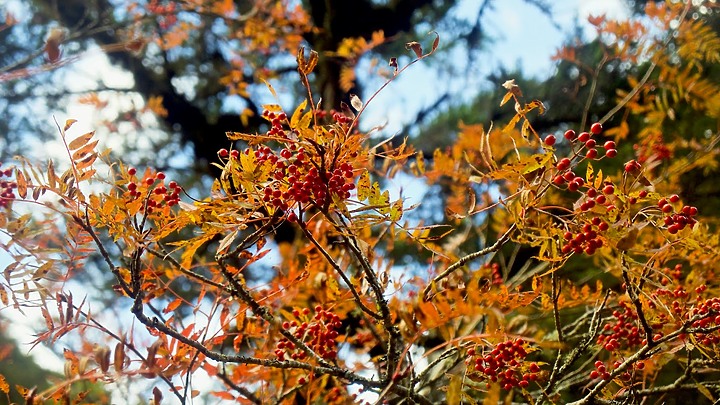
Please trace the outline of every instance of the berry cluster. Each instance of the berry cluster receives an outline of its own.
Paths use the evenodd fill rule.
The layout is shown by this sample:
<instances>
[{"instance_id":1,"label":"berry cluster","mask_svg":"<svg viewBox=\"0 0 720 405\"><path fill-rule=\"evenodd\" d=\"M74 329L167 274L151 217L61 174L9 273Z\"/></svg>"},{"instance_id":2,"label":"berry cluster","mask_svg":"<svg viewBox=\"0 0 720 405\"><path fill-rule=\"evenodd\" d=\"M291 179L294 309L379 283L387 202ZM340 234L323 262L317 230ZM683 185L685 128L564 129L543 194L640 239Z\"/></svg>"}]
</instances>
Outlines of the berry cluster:
<instances>
[{"instance_id":1,"label":"berry cluster","mask_svg":"<svg viewBox=\"0 0 720 405\"><path fill-rule=\"evenodd\" d=\"M140 181L135 181L128 183L127 188L132 199L139 199L147 192L147 204L146 213L149 214L165 205L171 207L179 203L181 188L175 181L170 181L165 187L165 181L166 175L162 172L157 172L154 176L149 173ZM136 180L137 169L133 168L129 168L127 173Z\"/></svg>"},{"instance_id":2,"label":"berry cluster","mask_svg":"<svg viewBox=\"0 0 720 405\"><path fill-rule=\"evenodd\" d=\"M593 379L601 378L604 380L611 380L611 374L607 371L608 369L604 362L600 360L594 362L595 370L590 371L590 378ZM625 381L628 381L632 379L631 372L626 371L620 375L620 378ZM642 370L645 368L645 364L641 361L634 364L634 368L638 370ZM622 363L619 361L615 361L613 364L613 368L617 369Z\"/></svg>"},{"instance_id":3,"label":"berry cluster","mask_svg":"<svg viewBox=\"0 0 720 405\"><path fill-rule=\"evenodd\" d=\"M5 208L9 206L11 201L16 198L14 191L17 187L17 183L14 181L2 179L4 177L10 178L13 173L13 168L7 168L0 171L0 208ZM0 167L2 167L2 163L0 163Z\"/></svg>"},{"instance_id":4,"label":"berry cluster","mask_svg":"<svg viewBox=\"0 0 720 405\"><path fill-rule=\"evenodd\" d=\"M660 198L657 205L663 213L668 215L664 217L664 223L667 227L668 232L671 234L676 234L687 226L693 227L697 221L693 217L698 214L697 208L693 206L684 206L676 213L673 203L678 203L680 199L678 195L674 194L667 198Z\"/></svg>"},{"instance_id":5,"label":"berry cluster","mask_svg":"<svg viewBox=\"0 0 720 405\"><path fill-rule=\"evenodd\" d=\"M315 307L315 314L311 319L310 316L311 311L308 307L301 310L295 309L292 313L296 319L289 322L287 321L283 322L282 328L292 332L297 339L303 342L321 357L330 360L337 358L336 342L335 340L339 335L338 331L342 325L339 316L329 311L324 310L319 305ZM286 338L282 338L278 342L275 350L275 354L279 360L283 361L287 356L294 360L302 360L306 358L307 354Z\"/></svg>"},{"instance_id":6,"label":"berry cluster","mask_svg":"<svg viewBox=\"0 0 720 405\"><path fill-rule=\"evenodd\" d=\"M344 114L333 109L333 110L329 111L333 121L341 126L349 124L352 122L352 118Z\"/></svg>"},{"instance_id":7,"label":"berry cluster","mask_svg":"<svg viewBox=\"0 0 720 405\"><path fill-rule=\"evenodd\" d=\"M713 297L709 299L700 301L689 311L688 315L689 319L698 316L702 318L693 322L692 328L711 328L720 325L720 298ZM720 335L717 330L706 333L695 333L696 340L705 346L716 345L720 343ZM701 285L696 290L700 289L702 293L707 286Z\"/></svg>"},{"instance_id":8,"label":"berry cluster","mask_svg":"<svg viewBox=\"0 0 720 405\"><path fill-rule=\"evenodd\" d=\"M265 134L269 136L274 136L287 139L288 136L282 125L287 121L287 116L284 112L276 113L266 110L264 110L262 114L263 117L270 121L271 127Z\"/></svg>"},{"instance_id":9,"label":"berry cluster","mask_svg":"<svg viewBox=\"0 0 720 405\"><path fill-rule=\"evenodd\" d=\"M591 138L595 135L599 135L602 131L602 125L599 123L592 124L590 132L582 132L578 134L573 130L568 130L564 133L564 137L573 144L582 144L573 157L569 158L562 158L556 164L556 168L558 172L552 180L552 182L555 186L560 187L566 184L569 191L578 191L585 183L584 179L574 173L571 169L573 158L579 156L584 152L584 159L597 160L599 155L599 150L596 140ZM603 144L604 153L604 157L612 158L618 155L615 141L608 141ZM589 196L590 199L583 204L582 211L590 210L597 203L604 206L609 200L601 193L600 201L592 200L595 196ZM550 135L545 138L545 144L551 146L555 144L557 138L553 135ZM614 190L608 191L610 187L614 187L611 183L607 183L601 192L604 194L612 194ZM592 185L588 185L589 189L594 191L597 195L598 190L595 190ZM608 210L614 208L609 206Z\"/></svg>"},{"instance_id":10,"label":"berry cluster","mask_svg":"<svg viewBox=\"0 0 720 405\"><path fill-rule=\"evenodd\" d=\"M572 143L581 143L583 144L580 150L585 149L585 159L597 159L599 154L596 140L592 139L593 136L602 133L602 125L599 123L595 123L591 125L590 132L582 132L578 134L573 130L567 130L564 134L565 138ZM612 141L608 141L603 144L604 154L606 157L611 158L617 156L616 142ZM545 143L550 146L554 144L556 140L554 136L550 135L545 139Z\"/></svg>"},{"instance_id":11,"label":"berry cluster","mask_svg":"<svg viewBox=\"0 0 720 405\"><path fill-rule=\"evenodd\" d=\"M515 387L527 388L531 381L536 381L539 376L540 368L538 364L534 362L527 364L524 361L528 354L524 347L525 343L523 339L516 339L499 343L489 352L483 355L478 353L474 348L469 349L467 353L468 357L466 364L470 365L474 363L474 370L482 374L488 379L493 382L500 382L501 387L507 391L511 390Z\"/></svg>"},{"instance_id":12,"label":"berry cluster","mask_svg":"<svg viewBox=\"0 0 720 405\"><path fill-rule=\"evenodd\" d=\"M500 269L500 265L497 263L493 263L490 265L492 272L492 284L495 285L499 285L503 284L503 278L502 273Z\"/></svg>"},{"instance_id":13,"label":"berry cluster","mask_svg":"<svg viewBox=\"0 0 720 405\"><path fill-rule=\"evenodd\" d=\"M639 327L637 323L638 316L627 302L620 302L620 308L613 311L612 315L614 320L604 325L603 332L597 337L597 343L603 346L606 350L611 352L621 348L621 342L623 347L634 347L640 345L643 340L644 333Z\"/></svg>"},{"instance_id":14,"label":"berry cluster","mask_svg":"<svg viewBox=\"0 0 720 405\"><path fill-rule=\"evenodd\" d=\"M330 157L326 150L315 145L311 146L301 146L299 141L291 141L283 126L287 121L287 114L264 111L263 116L271 122L271 127L265 135L286 139L284 148L277 152L266 146L253 150L248 148L241 152L247 155L252 153L259 164L267 162L270 166L270 177L267 184L262 189L262 200L276 208L285 211L293 207L296 203L304 205L312 204L321 207L325 206L335 197L342 199L349 199L355 186L353 180L355 167L340 157ZM241 151L222 149L218 151L219 158L234 160L238 159ZM345 122L348 118L341 114L335 112L334 119ZM290 212L287 219L293 222L298 220L297 214ZM352 152L347 157L356 158L358 153ZM328 131L331 135L337 134L335 129ZM308 151L305 147L314 148L314 151ZM313 152L318 152L316 159Z\"/></svg>"},{"instance_id":15,"label":"berry cluster","mask_svg":"<svg viewBox=\"0 0 720 405\"><path fill-rule=\"evenodd\" d=\"M156 0L151 0L147 7L148 11L152 14L159 16L159 20L158 21L161 29L165 30L171 27L177 23L176 8L176 3L171 1L166 4L161 4Z\"/></svg>"},{"instance_id":16,"label":"berry cluster","mask_svg":"<svg viewBox=\"0 0 720 405\"><path fill-rule=\"evenodd\" d=\"M568 254L572 252L578 254L585 253L589 255L593 255L597 249L604 245L604 241L598 232L603 232L609 229L609 224L598 217L593 217L590 222L585 224L580 232L574 235L571 231L566 231L563 236L567 243L561 247L562 254Z\"/></svg>"}]
</instances>

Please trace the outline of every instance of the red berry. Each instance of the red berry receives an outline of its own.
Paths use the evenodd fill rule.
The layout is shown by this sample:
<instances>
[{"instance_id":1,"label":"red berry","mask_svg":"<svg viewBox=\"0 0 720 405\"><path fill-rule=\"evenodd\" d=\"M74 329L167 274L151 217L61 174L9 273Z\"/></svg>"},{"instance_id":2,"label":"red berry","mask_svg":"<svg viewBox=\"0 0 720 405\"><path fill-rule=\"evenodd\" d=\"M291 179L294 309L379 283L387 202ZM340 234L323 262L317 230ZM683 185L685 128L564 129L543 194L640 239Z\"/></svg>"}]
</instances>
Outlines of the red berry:
<instances>
[{"instance_id":1,"label":"red berry","mask_svg":"<svg viewBox=\"0 0 720 405\"><path fill-rule=\"evenodd\" d=\"M604 195L600 195L596 197L595 200L597 204L604 205L607 201L606 197Z\"/></svg>"},{"instance_id":2,"label":"red berry","mask_svg":"<svg viewBox=\"0 0 720 405\"><path fill-rule=\"evenodd\" d=\"M629 173L634 172L640 169L640 165L637 161L633 160L631 160L626 163L624 167L624 170Z\"/></svg>"},{"instance_id":3,"label":"red berry","mask_svg":"<svg viewBox=\"0 0 720 405\"><path fill-rule=\"evenodd\" d=\"M229 151L227 149L223 148L219 150L218 153L219 156L225 158L229 156Z\"/></svg>"},{"instance_id":4,"label":"red berry","mask_svg":"<svg viewBox=\"0 0 720 405\"><path fill-rule=\"evenodd\" d=\"M592 370L594 371L591 371L590 376L591 379L596 379L600 377L600 373L596 370Z\"/></svg>"},{"instance_id":5,"label":"red berry","mask_svg":"<svg viewBox=\"0 0 720 405\"><path fill-rule=\"evenodd\" d=\"M646 197L648 193L647 190L641 190L638 195L639 198L644 198Z\"/></svg>"},{"instance_id":6,"label":"red berry","mask_svg":"<svg viewBox=\"0 0 720 405\"><path fill-rule=\"evenodd\" d=\"M583 132L578 135L578 139L579 141L584 143L588 141L591 137L590 133L586 132Z\"/></svg>"},{"instance_id":7,"label":"red berry","mask_svg":"<svg viewBox=\"0 0 720 405\"><path fill-rule=\"evenodd\" d=\"M611 184L607 184L603 189L603 193L609 195L614 193L614 186Z\"/></svg>"},{"instance_id":8,"label":"red berry","mask_svg":"<svg viewBox=\"0 0 720 405\"><path fill-rule=\"evenodd\" d=\"M556 166L558 170L563 171L570 167L571 162L569 158L563 158L558 162Z\"/></svg>"},{"instance_id":9,"label":"red berry","mask_svg":"<svg viewBox=\"0 0 720 405\"><path fill-rule=\"evenodd\" d=\"M576 135L576 134L574 130L568 130L564 133L564 137L569 140L571 141L575 139Z\"/></svg>"},{"instance_id":10,"label":"red berry","mask_svg":"<svg viewBox=\"0 0 720 405\"><path fill-rule=\"evenodd\" d=\"M598 123L594 123L593 125L592 123L591 129L590 129L593 134L597 135L601 133L603 129L602 126L602 124Z\"/></svg>"},{"instance_id":11,"label":"red berry","mask_svg":"<svg viewBox=\"0 0 720 405\"><path fill-rule=\"evenodd\" d=\"M680 199L678 195L676 194L673 195L669 197L669 201L673 203L677 203Z\"/></svg>"},{"instance_id":12,"label":"red berry","mask_svg":"<svg viewBox=\"0 0 720 405\"><path fill-rule=\"evenodd\" d=\"M128 173L130 176L134 176L137 172L136 168L132 167L128 169Z\"/></svg>"},{"instance_id":13,"label":"red berry","mask_svg":"<svg viewBox=\"0 0 720 405\"><path fill-rule=\"evenodd\" d=\"M597 149L592 149L588 150L585 156L588 159L594 159L598 156L598 152Z\"/></svg>"},{"instance_id":14,"label":"red berry","mask_svg":"<svg viewBox=\"0 0 720 405\"><path fill-rule=\"evenodd\" d=\"M551 146L553 146L556 142L556 137L553 135L548 135L545 139L544 141L546 145Z\"/></svg>"},{"instance_id":15,"label":"red berry","mask_svg":"<svg viewBox=\"0 0 720 405\"><path fill-rule=\"evenodd\" d=\"M565 182L565 181L563 177L564 176L558 175L553 178L553 184L557 185L555 186L560 186L564 184Z\"/></svg>"},{"instance_id":16,"label":"red berry","mask_svg":"<svg viewBox=\"0 0 720 405\"><path fill-rule=\"evenodd\" d=\"M596 142L594 139L591 139L586 142L585 143L586 148L591 149L595 147L597 143Z\"/></svg>"},{"instance_id":17,"label":"red berry","mask_svg":"<svg viewBox=\"0 0 720 405\"><path fill-rule=\"evenodd\" d=\"M157 179L159 180L163 180L167 177L166 176L163 172L158 172L156 175Z\"/></svg>"},{"instance_id":18,"label":"red berry","mask_svg":"<svg viewBox=\"0 0 720 405\"><path fill-rule=\"evenodd\" d=\"M616 143L613 141L606 141L603 146L605 150L616 149Z\"/></svg>"},{"instance_id":19,"label":"red berry","mask_svg":"<svg viewBox=\"0 0 720 405\"><path fill-rule=\"evenodd\" d=\"M613 158L617 156L618 152L616 149L607 149L605 155L606 156L609 158Z\"/></svg>"}]
</instances>

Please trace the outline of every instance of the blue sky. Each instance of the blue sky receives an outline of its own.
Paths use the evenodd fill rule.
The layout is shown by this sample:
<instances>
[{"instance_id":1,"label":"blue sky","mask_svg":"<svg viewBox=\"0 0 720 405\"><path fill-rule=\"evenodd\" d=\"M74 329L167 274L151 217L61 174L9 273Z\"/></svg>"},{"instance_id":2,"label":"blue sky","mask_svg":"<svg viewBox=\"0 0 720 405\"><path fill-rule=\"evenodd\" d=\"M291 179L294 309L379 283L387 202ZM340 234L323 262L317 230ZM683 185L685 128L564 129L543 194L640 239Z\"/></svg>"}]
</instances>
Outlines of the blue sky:
<instances>
[{"instance_id":1,"label":"blue sky","mask_svg":"<svg viewBox=\"0 0 720 405\"><path fill-rule=\"evenodd\" d=\"M448 90L457 97L471 98L478 90L502 84L489 82L485 79L489 74L503 66L512 68L518 66L527 74L541 79L550 76L554 70L554 63L551 58L558 48L570 37L576 25L583 27L585 38L593 38L593 29L586 20L589 15L605 14L611 18L622 18L629 14L622 0L552 0L553 20L544 15L535 7L528 4L526 0L502 0L493 2L493 6L482 19L483 31L494 41L488 48L463 75L453 76L451 80L438 80L433 72L420 63L413 66L405 72L368 106L363 122L366 128L387 124L381 136L386 137L395 135L416 116L415 112L432 104L443 91ZM464 0L464 5L460 7L462 13L474 18L481 4L482 0ZM417 40L429 44L433 39L429 37ZM441 37L440 46L444 45ZM373 89L367 88L369 94Z\"/></svg>"}]
</instances>

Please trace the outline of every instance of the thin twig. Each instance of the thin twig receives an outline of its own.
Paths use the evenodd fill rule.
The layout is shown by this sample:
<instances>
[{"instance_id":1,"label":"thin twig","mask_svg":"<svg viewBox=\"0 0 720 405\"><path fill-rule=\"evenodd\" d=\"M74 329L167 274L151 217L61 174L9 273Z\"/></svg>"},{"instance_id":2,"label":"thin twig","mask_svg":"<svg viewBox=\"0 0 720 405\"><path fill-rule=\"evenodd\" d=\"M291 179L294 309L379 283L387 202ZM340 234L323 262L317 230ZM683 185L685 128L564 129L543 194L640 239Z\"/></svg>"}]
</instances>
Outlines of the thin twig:
<instances>
[{"instance_id":1,"label":"thin twig","mask_svg":"<svg viewBox=\"0 0 720 405\"><path fill-rule=\"evenodd\" d=\"M510 234L516 229L516 225L514 223L494 244L479 251L467 255L461 258L457 261L449 266L445 271L438 275L427 285L423 291L423 300L427 302L431 299L430 293L434 285L449 275L454 271L468 262L474 259L499 250L509 239Z\"/></svg>"}]
</instances>

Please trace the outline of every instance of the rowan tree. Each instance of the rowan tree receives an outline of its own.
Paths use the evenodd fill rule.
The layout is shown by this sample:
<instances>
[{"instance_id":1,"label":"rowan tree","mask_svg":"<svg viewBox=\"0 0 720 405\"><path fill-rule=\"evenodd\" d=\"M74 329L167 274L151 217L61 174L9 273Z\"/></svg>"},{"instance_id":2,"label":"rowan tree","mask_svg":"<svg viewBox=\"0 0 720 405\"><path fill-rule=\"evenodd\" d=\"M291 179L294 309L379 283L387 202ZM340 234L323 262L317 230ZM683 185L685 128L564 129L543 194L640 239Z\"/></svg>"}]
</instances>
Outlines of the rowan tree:
<instances>
[{"instance_id":1,"label":"rowan tree","mask_svg":"<svg viewBox=\"0 0 720 405\"><path fill-rule=\"evenodd\" d=\"M229 131L225 137L244 146L217 148L214 161L220 173L206 192L191 190L155 167L130 167L99 148L95 132L81 133L74 118L57 124L59 136L67 153L66 169L58 162L38 163L25 159L3 164L0 225L13 259L0 280L0 298L5 306L40 309L46 323L36 342L73 344L65 350L65 378L42 392L16 387L29 401L83 401L88 397L71 389L83 383L152 380L151 401L187 401L208 391L217 398L242 403L464 403L510 401L532 403L678 401L689 393L711 403L718 395L717 350L720 339L717 218L683 199L679 192L682 176L695 170L716 171L717 115L715 84L703 78L703 70L720 60L720 38L699 16L710 11L711 3L647 3L642 19L622 21L593 17L603 54L596 66L578 66L593 73L579 126L554 133L540 133L532 122L547 109L511 79L500 83L504 93L496 102L511 112L508 121L463 126L453 145L427 154L406 141L377 140L357 127L368 104L409 68L433 58L441 45L437 33L404 44L413 60L406 64L390 59L385 83L368 97L351 96L346 106L326 106L310 82L322 55L301 47L294 52L298 80L306 98L287 110L278 103L264 104L258 114L267 128L256 133ZM68 289L94 253L114 279L117 307L138 322L125 328ZM644 72L627 91L618 90L616 106L597 120L591 120L595 81L610 59L631 65L643 60ZM445 185L442 219L384 185L398 175L413 175L430 185ZM674 131L680 108L715 125L692 134ZM280 245L269 241L274 230L289 223L299 231L296 240ZM268 260L272 251L279 257L260 279L248 275ZM533 248L533 259L515 267L513 252ZM635 145L628 145L628 121L642 121ZM569 46L557 54L570 63L580 63ZM193 377L203 374L214 382L199 388ZM11 388L0 378L0 392ZM279 100L274 86L266 90Z\"/></svg>"}]
</instances>

